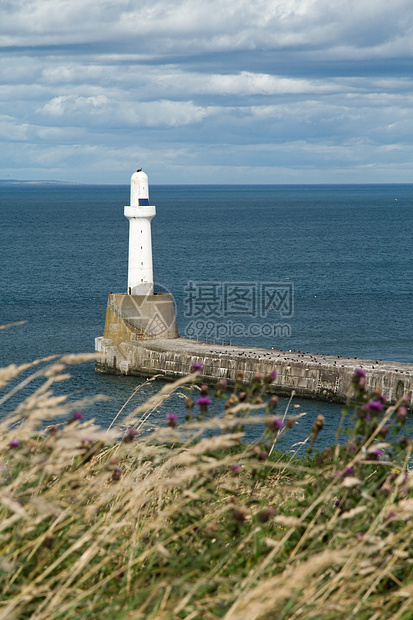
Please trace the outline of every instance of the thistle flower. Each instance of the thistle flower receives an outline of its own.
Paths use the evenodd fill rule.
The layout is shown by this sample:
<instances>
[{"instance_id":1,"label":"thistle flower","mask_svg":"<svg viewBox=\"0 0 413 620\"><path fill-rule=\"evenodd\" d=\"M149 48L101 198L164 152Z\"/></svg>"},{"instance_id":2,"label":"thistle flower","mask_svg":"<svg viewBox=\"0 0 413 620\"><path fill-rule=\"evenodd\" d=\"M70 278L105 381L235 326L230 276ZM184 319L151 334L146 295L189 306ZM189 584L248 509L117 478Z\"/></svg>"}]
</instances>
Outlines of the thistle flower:
<instances>
[{"instance_id":1,"label":"thistle flower","mask_svg":"<svg viewBox=\"0 0 413 620\"><path fill-rule=\"evenodd\" d=\"M121 477L122 471L120 468L117 467L113 469L112 474L112 480L115 481L119 481Z\"/></svg>"},{"instance_id":2,"label":"thistle flower","mask_svg":"<svg viewBox=\"0 0 413 620\"><path fill-rule=\"evenodd\" d=\"M280 431L283 427L283 422L280 418L274 417L271 421L267 423L267 427L272 431L275 433Z\"/></svg>"},{"instance_id":3,"label":"thistle flower","mask_svg":"<svg viewBox=\"0 0 413 620\"><path fill-rule=\"evenodd\" d=\"M409 438L407 436L403 436L399 438L398 442L399 446L403 449L407 448L409 446L410 442Z\"/></svg>"},{"instance_id":4,"label":"thistle flower","mask_svg":"<svg viewBox=\"0 0 413 620\"><path fill-rule=\"evenodd\" d=\"M127 431L126 435L124 436L122 441L125 443L129 443L133 442L134 438L138 435L138 431L134 428L129 428Z\"/></svg>"},{"instance_id":5,"label":"thistle flower","mask_svg":"<svg viewBox=\"0 0 413 620\"><path fill-rule=\"evenodd\" d=\"M370 460L378 460L384 456L384 452L381 450L377 448L373 448L367 452L367 455Z\"/></svg>"},{"instance_id":6,"label":"thistle flower","mask_svg":"<svg viewBox=\"0 0 413 620\"><path fill-rule=\"evenodd\" d=\"M383 405L381 401L379 400L371 400L365 405L361 408L365 411L371 412L372 415L376 415L381 411L383 410Z\"/></svg>"},{"instance_id":7,"label":"thistle flower","mask_svg":"<svg viewBox=\"0 0 413 620\"><path fill-rule=\"evenodd\" d=\"M246 510L241 508L242 509L234 509L233 512L233 517L235 521L240 523L244 522L246 518L248 513L247 514Z\"/></svg>"},{"instance_id":8,"label":"thistle flower","mask_svg":"<svg viewBox=\"0 0 413 620\"><path fill-rule=\"evenodd\" d=\"M389 427L387 426L383 426L378 433L378 435L384 439L385 438L386 438L390 431Z\"/></svg>"},{"instance_id":9,"label":"thistle flower","mask_svg":"<svg viewBox=\"0 0 413 620\"><path fill-rule=\"evenodd\" d=\"M406 407L404 406L400 406L397 411L396 418L397 422L401 424L405 424L407 420L407 416L408 412Z\"/></svg>"},{"instance_id":10,"label":"thistle flower","mask_svg":"<svg viewBox=\"0 0 413 620\"><path fill-rule=\"evenodd\" d=\"M167 414L166 415L166 419L169 427L174 428L176 427L178 419L177 415L174 413L169 413Z\"/></svg>"},{"instance_id":11,"label":"thistle flower","mask_svg":"<svg viewBox=\"0 0 413 620\"><path fill-rule=\"evenodd\" d=\"M263 510L257 514L257 518L261 523L265 523L269 521L269 519L275 514L275 510L272 506Z\"/></svg>"},{"instance_id":12,"label":"thistle flower","mask_svg":"<svg viewBox=\"0 0 413 620\"><path fill-rule=\"evenodd\" d=\"M363 369L359 368L357 368L353 376L352 381L353 384L360 384L360 380L363 379L365 379L366 375L365 371Z\"/></svg>"},{"instance_id":13,"label":"thistle flower","mask_svg":"<svg viewBox=\"0 0 413 620\"><path fill-rule=\"evenodd\" d=\"M230 466L231 475L234 477L238 477L242 470L242 469L241 465L237 464L234 464Z\"/></svg>"},{"instance_id":14,"label":"thistle flower","mask_svg":"<svg viewBox=\"0 0 413 620\"><path fill-rule=\"evenodd\" d=\"M269 384L270 384L274 381L275 381L277 374L276 370L274 369L268 374L264 376L264 383Z\"/></svg>"},{"instance_id":15,"label":"thistle flower","mask_svg":"<svg viewBox=\"0 0 413 620\"><path fill-rule=\"evenodd\" d=\"M225 378L221 378L216 384L215 386L215 390L216 394L220 395L224 391L227 389L228 383L226 379Z\"/></svg>"},{"instance_id":16,"label":"thistle flower","mask_svg":"<svg viewBox=\"0 0 413 620\"><path fill-rule=\"evenodd\" d=\"M278 405L279 401L278 396L275 395L271 397L268 403L268 410L270 410L275 409Z\"/></svg>"},{"instance_id":17,"label":"thistle flower","mask_svg":"<svg viewBox=\"0 0 413 620\"><path fill-rule=\"evenodd\" d=\"M8 444L9 448L14 449L18 448L20 446L20 442L17 440L11 439Z\"/></svg>"},{"instance_id":18,"label":"thistle flower","mask_svg":"<svg viewBox=\"0 0 413 620\"><path fill-rule=\"evenodd\" d=\"M202 413L206 413L208 410L208 406L212 404L212 403L211 399L207 396L201 396L196 402L197 406L198 404Z\"/></svg>"},{"instance_id":19,"label":"thistle flower","mask_svg":"<svg viewBox=\"0 0 413 620\"><path fill-rule=\"evenodd\" d=\"M193 362L191 367L191 371L194 372L203 372L201 371L205 368L204 367L201 363L197 362Z\"/></svg>"},{"instance_id":20,"label":"thistle flower","mask_svg":"<svg viewBox=\"0 0 413 620\"><path fill-rule=\"evenodd\" d=\"M79 411L74 411L71 418L68 422L68 424L70 424L76 422L80 422L83 418L83 414Z\"/></svg>"}]
</instances>

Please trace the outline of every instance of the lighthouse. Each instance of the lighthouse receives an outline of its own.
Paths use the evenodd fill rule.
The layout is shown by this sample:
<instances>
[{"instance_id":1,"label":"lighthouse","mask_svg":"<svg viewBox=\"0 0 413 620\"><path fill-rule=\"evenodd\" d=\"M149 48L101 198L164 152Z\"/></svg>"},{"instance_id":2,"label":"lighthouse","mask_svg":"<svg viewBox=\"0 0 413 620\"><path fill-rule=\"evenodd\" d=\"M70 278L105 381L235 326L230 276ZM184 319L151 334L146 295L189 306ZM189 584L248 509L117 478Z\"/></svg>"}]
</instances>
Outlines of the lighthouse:
<instances>
[{"instance_id":1,"label":"lighthouse","mask_svg":"<svg viewBox=\"0 0 413 620\"><path fill-rule=\"evenodd\" d=\"M129 221L129 244L128 267L128 293L134 295L152 295L154 291L151 228L151 221L156 214L156 207L149 204L149 194L148 177L140 168L131 176L130 199L130 205L124 207L124 215Z\"/></svg>"},{"instance_id":2,"label":"lighthouse","mask_svg":"<svg viewBox=\"0 0 413 620\"><path fill-rule=\"evenodd\" d=\"M156 214L156 207L149 204L148 176L140 168L131 176L130 197L130 205L124 207L124 214L129 221L128 286L128 293L109 293L107 302L104 335L95 338L95 351L100 355L95 365L95 371L128 374L142 374L140 359L142 352L139 343L152 340L173 339L179 338L173 296L161 284L156 285L157 293L154 292L151 228L151 221Z\"/></svg>"}]
</instances>

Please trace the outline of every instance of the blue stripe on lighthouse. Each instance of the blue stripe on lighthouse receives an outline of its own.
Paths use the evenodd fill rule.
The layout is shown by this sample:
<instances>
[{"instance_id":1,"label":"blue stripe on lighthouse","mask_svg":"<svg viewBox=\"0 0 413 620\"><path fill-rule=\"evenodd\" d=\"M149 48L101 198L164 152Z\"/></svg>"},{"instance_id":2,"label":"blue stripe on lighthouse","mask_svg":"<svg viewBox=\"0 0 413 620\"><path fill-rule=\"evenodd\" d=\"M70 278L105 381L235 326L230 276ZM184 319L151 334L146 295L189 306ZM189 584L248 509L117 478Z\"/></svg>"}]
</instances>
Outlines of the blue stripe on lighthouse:
<instances>
[{"instance_id":1,"label":"blue stripe on lighthouse","mask_svg":"<svg viewBox=\"0 0 413 620\"><path fill-rule=\"evenodd\" d=\"M147 198L139 198L138 201L138 205L141 206L149 206L149 199Z\"/></svg>"}]
</instances>

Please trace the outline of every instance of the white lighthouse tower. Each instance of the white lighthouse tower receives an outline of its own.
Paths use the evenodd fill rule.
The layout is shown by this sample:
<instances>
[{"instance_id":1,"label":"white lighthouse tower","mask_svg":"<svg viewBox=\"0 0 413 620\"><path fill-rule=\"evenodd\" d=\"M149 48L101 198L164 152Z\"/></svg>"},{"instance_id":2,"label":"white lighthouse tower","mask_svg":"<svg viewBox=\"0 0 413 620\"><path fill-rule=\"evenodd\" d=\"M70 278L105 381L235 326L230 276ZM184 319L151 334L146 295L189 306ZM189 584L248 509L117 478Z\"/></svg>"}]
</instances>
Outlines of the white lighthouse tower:
<instances>
[{"instance_id":1,"label":"white lighthouse tower","mask_svg":"<svg viewBox=\"0 0 413 620\"><path fill-rule=\"evenodd\" d=\"M176 319L173 295L167 291L154 293L151 229L151 220L156 214L156 207L149 205L148 177L140 168L131 176L130 206L124 206L124 214L129 222L128 293L109 293L106 310L104 335L95 338L95 350L100 356L95 365L96 372L105 372L142 375L141 358L144 354L140 342L149 340L172 339L179 337Z\"/></svg>"},{"instance_id":2,"label":"white lighthouse tower","mask_svg":"<svg viewBox=\"0 0 413 620\"><path fill-rule=\"evenodd\" d=\"M128 270L128 293L132 295L152 295L154 287L153 282L153 272L151 226L151 221L156 214L156 207L149 204L148 176L140 169L131 176L130 206L124 206L124 214L129 221L129 247Z\"/></svg>"}]
</instances>

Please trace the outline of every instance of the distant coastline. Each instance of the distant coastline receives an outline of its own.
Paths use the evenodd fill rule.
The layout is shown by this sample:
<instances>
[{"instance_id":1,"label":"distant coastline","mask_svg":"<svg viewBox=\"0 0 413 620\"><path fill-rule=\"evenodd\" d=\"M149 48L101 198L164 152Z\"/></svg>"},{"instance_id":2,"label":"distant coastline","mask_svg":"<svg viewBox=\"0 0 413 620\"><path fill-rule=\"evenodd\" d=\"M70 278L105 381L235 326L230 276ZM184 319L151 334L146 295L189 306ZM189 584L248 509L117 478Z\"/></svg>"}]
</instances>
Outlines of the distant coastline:
<instances>
[{"instance_id":1,"label":"distant coastline","mask_svg":"<svg viewBox=\"0 0 413 620\"><path fill-rule=\"evenodd\" d=\"M66 181L41 180L28 180L6 179L0 179L0 185L79 185L79 183Z\"/></svg>"}]
</instances>

